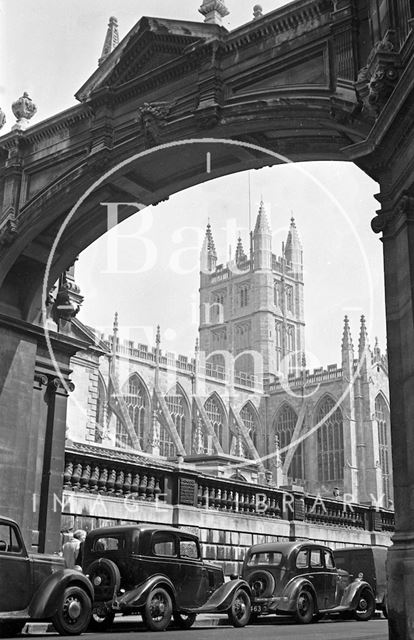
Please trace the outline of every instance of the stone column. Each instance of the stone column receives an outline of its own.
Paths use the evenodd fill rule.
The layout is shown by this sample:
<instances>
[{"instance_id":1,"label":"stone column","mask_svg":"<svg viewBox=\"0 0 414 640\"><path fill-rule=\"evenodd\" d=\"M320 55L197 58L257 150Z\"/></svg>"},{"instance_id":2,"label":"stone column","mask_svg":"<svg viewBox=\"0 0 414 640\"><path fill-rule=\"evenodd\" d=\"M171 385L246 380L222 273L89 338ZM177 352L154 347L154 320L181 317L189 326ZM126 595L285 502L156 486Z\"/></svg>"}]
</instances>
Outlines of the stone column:
<instances>
[{"instance_id":1,"label":"stone column","mask_svg":"<svg viewBox=\"0 0 414 640\"><path fill-rule=\"evenodd\" d=\"M388 596L390 640L414 640L414 466L412 460L414 448L414 303L413 299L414 283L414 196L407 194L392 204L383 201L381 213L372 222L373 231L383 233L385 284L389 369L392 449L394 480L396 528L388 557Z\"/></svg>"},{"instance_id":2,"label":"stone column","mask_svg":"<svg viewBox=\"0 0 414 640\"><path fill-rule=\"evenodd\" d=\"M61 506L67 395L58 378L46 346L42 328L11 317L0 315L0 450L2 462L0 466L0 513L14 519L20 524L26 544L42 551L50 552L59 550L60 534L60 510ZM51 338L56 362L64 379L68 383L70 358L77 351L87 346L78 340L51 332Z\"/></svg>"}]
</instances>

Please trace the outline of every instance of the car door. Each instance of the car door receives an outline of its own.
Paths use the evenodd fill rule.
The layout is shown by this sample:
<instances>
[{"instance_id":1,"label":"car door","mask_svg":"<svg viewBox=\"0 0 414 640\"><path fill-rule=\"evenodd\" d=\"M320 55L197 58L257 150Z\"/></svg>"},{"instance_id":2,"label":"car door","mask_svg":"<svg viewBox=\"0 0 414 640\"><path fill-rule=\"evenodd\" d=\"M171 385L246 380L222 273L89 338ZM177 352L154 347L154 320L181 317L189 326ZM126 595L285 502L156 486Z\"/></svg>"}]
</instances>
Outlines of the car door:
<instances>
[{"instance_id":1,"label":"car door","mask_svg":"<svg viewBox=\"0 0 414 640\"><path fill-rule=\"evenodd\" d=\"M31 564L26 552L19 532L16 526L10 523L4 523L0 522L0 611L17 611L25 609L30 604L31 594Z\"/></svg>"},{"instance_id":2,"label":"car door","mask_svg":"<svg viewBox=\"0 0 414 640\"><path fill-rule=\"evenodd\" d=\"M330 609L341 603L337 601L338 593L338 585L339 577L335 565L332 551L329 549L323 549L323 558L325 570L325 594L326 608Z\"/></svg>"},{"instance_id":3,"label":"car door","mask_svg":"<svg viewBox=\"0 0 414 640\"><path fill-rule=\"evenodd\" d=\"M309 578L315 589L317 600L318 609L327 609L326 602L325 575L325 571L324 567L322 549L318 548L310 548L309 555Z\"/></svg>"},{"instance_id":4,"label":"car door","mask_svg":"<svg viewBox=\"0 0 414 640\"><path fill-rule=\"evenodd\" d=\"M179 583L177 586L177 602L178 606L183 608L187 607L194 608L198 607L204 604L208 597L208 576L201 559L201 555L199 543L193 538L181 535L179 541L179 561L180 565L179 578Z\"/></svg>"}]
</instances>

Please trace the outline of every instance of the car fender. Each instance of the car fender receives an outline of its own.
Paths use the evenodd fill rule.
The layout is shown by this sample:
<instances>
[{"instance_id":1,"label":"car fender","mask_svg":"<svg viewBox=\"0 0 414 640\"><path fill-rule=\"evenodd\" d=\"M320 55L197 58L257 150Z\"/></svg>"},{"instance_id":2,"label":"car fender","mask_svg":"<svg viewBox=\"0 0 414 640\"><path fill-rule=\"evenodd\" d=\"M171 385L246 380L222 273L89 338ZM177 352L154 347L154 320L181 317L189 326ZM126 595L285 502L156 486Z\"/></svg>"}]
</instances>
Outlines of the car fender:
<instances>
[{"instance_id":1,"label":"car fender","mask_svg":"<svg viewBox=\"0 0 414 640\"><path fill-rule=\"evenodd\" d=\"M157 574L152 576L147 580L133 589L129 590L124 594L116 598L113 602L113 609L122 609L125 607L140 607L144 605L149 594L152 589L159 586L165 588L175 600L176 594L176 590L171 580L166 576L162 574Z\"/></svg>"},{"instance_id":2,"label":"car fender","mask_svg":"<svg viewBox=\"0 0 414 640\"><path fill-rule=\"evenodd\" d=\"M215 610L219 612L228 610L232 603L235 592L242 588L251 598L251 589L248 583L244 580L239 578L224 583L217 589L214 592L201 608L202 609Z\"/></svg>"},{"instance_id":3,"label":"car fender","mask_svg":"<svg viewBox=\"0 0 414 640\"><path fill-rule=\"evenodd\" d=\"M363 580L356 579L352 582L345 590L341 600L341 605L345 606L352 610L355 609L359 601L360 594L363 589L367 588L372 594L375 598L372 588L369 583Z\"/></svg>"},{"instance_id":4,"label":"car fender","mask_svg":"<svg viewBox=\"0 0 414 640\"><path fill-rule=\"evenodd\" d=\"M314 599L315 603L317 603L316 593L314 586L308 579L304 578L297 578L292 580L286 585L284 589L278 606L278 610L289 611L296 609L296 605L297 597L301 589L305 588L310 591Z\"/></svg>"},{"instance_id":5,"label":"car fender","mask_svg":"<svg viewBox=\"0 0 414 640\"><path fill-rule=\"evenodd\" d=\"M43 618L49 618L56 612L61 598L65 589L71 586L78 586L85 591L93 602L94 593L92 584L86 576L78 570L68 569L64 569L51 574L46 580L42 582L32 598L29 608L29 614L32 619Z\"/></svg>"}]
</instances>

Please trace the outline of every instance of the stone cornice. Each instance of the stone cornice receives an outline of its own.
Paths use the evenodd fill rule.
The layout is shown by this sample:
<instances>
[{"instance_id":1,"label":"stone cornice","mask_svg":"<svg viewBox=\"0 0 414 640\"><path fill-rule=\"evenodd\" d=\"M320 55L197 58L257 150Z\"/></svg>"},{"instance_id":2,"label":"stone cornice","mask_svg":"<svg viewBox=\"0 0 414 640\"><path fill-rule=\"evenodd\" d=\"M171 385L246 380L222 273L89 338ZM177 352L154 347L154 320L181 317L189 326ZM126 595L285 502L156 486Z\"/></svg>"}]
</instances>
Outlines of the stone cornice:
<instances>
[{"instance_id":1,"label":"stone cornice","mask_svg":"<svg viewBox=\"0 0 414 640\"><path fill-rule=\"evenodd\" d=\"M261 39L264 37L282 33L303 24L324 14L330 13L330 7L331 3L327 0L302 0L302 2L296 2L275 10L265 15L256 21L250 22L230 32L226 40L226 50L232 50L243 47L247 44Z\"/></svg>"},{"instance_id":2,"label":"stone cornice","mask_svg":"<svg viewBox=\"0 0 414 640\"><path fill-rule=\"evenodd\" d=\"M91 117L92 111L88 105L76 105L31 127L27 128L24 132L18 131L13 131L1 137L0 138L0 147L7 148L14 144L14 140L18 139L26 144L41 141L70 126L80 121Z\"/></svg>"}]
</instances>

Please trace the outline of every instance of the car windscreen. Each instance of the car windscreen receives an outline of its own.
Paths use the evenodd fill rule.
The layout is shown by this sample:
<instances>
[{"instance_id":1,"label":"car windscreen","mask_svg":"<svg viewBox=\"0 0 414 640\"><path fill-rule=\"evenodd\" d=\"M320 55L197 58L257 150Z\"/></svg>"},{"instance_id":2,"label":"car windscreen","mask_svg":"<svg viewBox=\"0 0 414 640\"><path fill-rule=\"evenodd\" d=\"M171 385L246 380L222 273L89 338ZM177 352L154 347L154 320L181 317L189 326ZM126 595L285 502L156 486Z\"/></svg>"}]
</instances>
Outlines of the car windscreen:
<instances>
[{"instance_id":1,"label":"car windscreen","mask_svg":"<svg viewBox=\"0 0 414 640\"><path fill-rule=\"evenodd\" d=\"M254 566L263 564L268 565L278 566L281 564L283 555L281 552L273 551L267 551L265 552L256 552L251 555L247 562L247 566Z\"/></svg>"},{"instance_id":2,"label":"car windscreen","mask_svg":"<svg viewBox=\"0 0 414 640\"><path fill-rule=\"evenodd\" d=\"M96 538L93 542L92 549L94 552L101 553L113 551L117 551L125 549L125 542L126 544L125 536L121 535L117 535L104 535Z\"/></svg>"}]
</instances>

